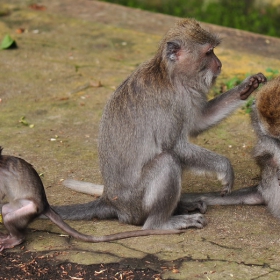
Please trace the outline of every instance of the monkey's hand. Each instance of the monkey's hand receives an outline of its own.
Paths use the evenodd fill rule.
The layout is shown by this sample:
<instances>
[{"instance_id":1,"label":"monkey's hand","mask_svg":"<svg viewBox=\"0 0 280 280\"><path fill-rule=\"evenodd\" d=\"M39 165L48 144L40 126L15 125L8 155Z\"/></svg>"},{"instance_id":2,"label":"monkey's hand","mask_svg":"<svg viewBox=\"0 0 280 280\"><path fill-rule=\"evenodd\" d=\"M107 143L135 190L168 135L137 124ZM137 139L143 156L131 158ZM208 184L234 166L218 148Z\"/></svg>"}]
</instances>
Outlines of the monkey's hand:
<instances>
[{"instance_id":1,"label":"monkey's hand","mask_svg":"<svg viewBox=\"0 0 280 280\"><path fill-rule=\"evenodd\" d=\"M221 196L223 196L230 193L232 189L234 181L234 172L231 165L229 161L228 161L225 172L218 173L218 178L221 182L223 187L221 192Z\"/></svg>"},{"instance_id":2,"label":"monkey's hand","mask_svg":"<svg viewBox=\"0 0 280 280\"><path fill-rule=\"evenodd\" d=\"M242 82L240 86L241 88L240 95L240 99L242 100L246 100L255 89L257 89L260 83L265 83L267 80L265 76L261 73L258 73L247 78Z\"/></svg>"}]
</instances>

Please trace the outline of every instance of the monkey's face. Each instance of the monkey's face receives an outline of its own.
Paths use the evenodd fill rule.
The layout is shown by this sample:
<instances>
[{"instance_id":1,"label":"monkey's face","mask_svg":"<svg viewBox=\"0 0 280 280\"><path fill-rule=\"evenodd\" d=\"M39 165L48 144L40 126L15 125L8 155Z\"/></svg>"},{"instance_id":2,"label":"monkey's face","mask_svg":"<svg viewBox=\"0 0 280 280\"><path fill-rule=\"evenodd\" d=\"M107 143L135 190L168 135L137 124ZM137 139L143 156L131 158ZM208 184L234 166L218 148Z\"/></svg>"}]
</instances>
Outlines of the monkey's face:
<instances>
[{"instance_id":1,"label":"monkey's face","mask_svg":"<svg viewBox=\"0 0 280 280\"><path fill-rule=\"evenodd\" d=\"M193 51L194 55L194 58L195 68L193 73L198 73L198 77L201 83L205 85L208 90L212 87L220 73L221 73L222 64L221 62L215 54L214 52L214 48L215 47L210 44L206 44L204 45L200 45L195 47L197 48Z\"/></svg>"},{"instance_id":2,"label":"monkey's face","mask_svg":"<svg viewBox=\"0 0 280 280\"><path fill-rule=\"evenodd\" d=\"M221 62L215 54L214 51L214 47L209 44L205 44L207 45L202 46L200 50L199 59L199 72L205 77L206 81L206 83L210 86L212 86L218 76L221 72L222 64Z\"/></svg>"},{"instance_id":3,"label":"monkey's face","mask_svg":"<svg viewBox=\"0 0 280 280\"><path fill-rule=\"evenodd\" d=\"M187 44L185 44L177 40L178 41L171 41L166 43L166 47L165 54L168 61L172 66L170 68L174 75L181 78L190 83L196 83L196 87L206 87L207 92L211 87L220 73L221 71L222 64L214 52L214 46L208 43L203 45L191 42L187 42Z\"/></svg>"},{"instance_id":4,"label":"monkey's face","mask_svg":"<svg viewBox=\"0 0 280 280\"><path fill-rule=\"evenodd\" d=\"M214 53L214 48L222 42L219 37L202 28L196 20L192 19L185 19L178 22L174 27L169 30L160 45L160 52L164 61L166 62L168 72L171 77L176 78L189 85L189 86L198 90L207 92L213 84L220 73L222 65L220 61Z\"/></svg>"},{"instance_id":5,"label":"monkey's face","mask_svg":"<svg viewBox=\"0 0 280 280\"><path fill-rule=\"evenodd\" d=\"M217 77L221 72L222 64L221 62L215 54L214 51L214 47L209 44L207 44L201 48L201 55L200 53L201 59L201 63L200 67L201 67L200 71L203 71L204 69L209 70L212 72L214 77Z\"/></svg>"}]
</instances>

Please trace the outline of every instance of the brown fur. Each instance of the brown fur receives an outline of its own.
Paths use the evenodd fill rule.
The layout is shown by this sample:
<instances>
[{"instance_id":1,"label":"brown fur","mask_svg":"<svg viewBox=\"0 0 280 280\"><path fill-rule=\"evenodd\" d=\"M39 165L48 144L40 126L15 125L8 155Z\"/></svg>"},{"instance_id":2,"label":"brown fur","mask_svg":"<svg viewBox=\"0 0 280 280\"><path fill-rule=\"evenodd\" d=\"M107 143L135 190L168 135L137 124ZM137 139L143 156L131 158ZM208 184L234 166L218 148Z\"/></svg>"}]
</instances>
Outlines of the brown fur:
<instances>
[{"instance_id":1,"label":"brown fur","mask_svg":"<svg viewBox=\"0 0 280 280\"><path fill-rule=\"evenodd\" d=\"M272 135L276 137L280 137L280 76L269 82L260 89L257 95L256 99L256 103L257 109L259 113L261 121L263 125L268 131Z\"/></svg>"},{"instance_id":2,"label":"brown fur","mask_svg":"<svg viewBox=\"0 0 280 280\"><path fill-rule=\"evenodd\" d=\"M194 19L185 19L178 21L175 26L168 31L162 42L164 44L170 40L175 40L177 39L183 42L187 42L196 43L202 45L207 44L207 43L211 45L216 46L220 44L221 40L217 35L209 32L201 27L199 23Z\"/></svg>"}]
</instances>

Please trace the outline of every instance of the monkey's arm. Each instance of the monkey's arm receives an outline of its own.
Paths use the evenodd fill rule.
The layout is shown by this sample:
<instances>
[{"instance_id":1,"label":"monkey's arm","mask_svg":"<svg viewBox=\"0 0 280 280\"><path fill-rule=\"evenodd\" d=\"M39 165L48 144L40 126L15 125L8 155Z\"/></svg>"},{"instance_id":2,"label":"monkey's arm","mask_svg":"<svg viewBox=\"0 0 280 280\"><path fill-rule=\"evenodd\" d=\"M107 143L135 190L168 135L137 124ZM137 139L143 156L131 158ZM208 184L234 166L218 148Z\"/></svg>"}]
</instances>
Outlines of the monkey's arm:
<instances>
[{"instance_id":1,"label":"monkey's arm","mask_svg":"<svg viewBox=\"0 0 280 280\"><path fill-rule=\"evenodd\" d=\"M246 78L241 84L232 89L209 101L203 109L201 115L201 120L197 124L195 129L194 136L205 130L218 123L243 104L245 99L247 99L252 92L258 87L260 83L266 82L266 77L260 73Z\"/></svg>"},{"instance_id":2,"label":"monkey's arm","mask_svg":"<svg viewBox=\"0 0 280 280\"><path fill-rule=\"evenodd\" d=\"M222 197L219 192L203 193L197 193L183 194L181 201L181 203L192 203L203 202L207 205L234 205L238 204L255 205L263 204L267 205L272 214L280 219L280 210L279 206L280 196L280 192L278 176L280 163L280 154L277 140L262 134L260 134L258 143L257 143L254 154L256 160L261 169L261 180L259 185L243 188L235 191Z\"/></svg>"},{"instance_id":3,"label":"monkey's arm","mask_svg":"<svg viewBox=\"0 0 280 280\"><path fill-rule=\"evenodd\" d=\"M222 194L223 195L231 191L233 185L234 179L234 174L233 169L229 160L225 157L208 150L199 146L188 143L179 145L181 146L176 149L176 153L179 157L182 165L187 168L191 170L196 171L200 173L215 173L223 185Z\"/></svg>"}]
</instances>

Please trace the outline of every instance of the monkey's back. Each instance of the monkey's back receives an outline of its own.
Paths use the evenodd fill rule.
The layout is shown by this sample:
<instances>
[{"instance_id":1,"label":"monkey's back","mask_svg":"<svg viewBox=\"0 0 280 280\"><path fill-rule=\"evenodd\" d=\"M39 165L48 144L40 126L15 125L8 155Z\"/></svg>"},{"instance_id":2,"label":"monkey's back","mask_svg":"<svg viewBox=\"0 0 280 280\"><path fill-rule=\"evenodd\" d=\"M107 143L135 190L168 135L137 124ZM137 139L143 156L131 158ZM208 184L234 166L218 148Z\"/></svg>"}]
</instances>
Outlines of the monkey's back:
<instances>
[{"instance_id":1,"label":"monkey's back","mask_svg":"<svg viewBox=\"0 0 280 280\"><path fill-rule=\"evenodd\" d=\"M178 141L184 132L184 123L186 111L186 107L182 99L182 94L175 91L171 83L158 83L162 80L169 81L169 77L161 76L162 71L151 71L150 65L154 63L148 61L140 66L128 79L124 81L114 93L106 105L103 114L100 126L99 137L99 156L101 172L105 182L105 193L108 193L108 185L112 192L117 189L119 195L121 187L126 191L131 186L135 186L141 175L142 169L146 164L164 151L171 151L176 145Z\"/></svg>"},{"instance_id":2,"label":"monkey's back","mask_svg":"<svg viewBox=\"0 0 280 280\"><path fill-rule=\"evenodd\" d=\"M0 155L0 199L4 201L7 200L10 202L20 199L26 199L34 201L44 208L48 205L47 200L42 182L39 176L31 164L20 158L12 156L6 155Z\"/></svg>"}]
</instances>

